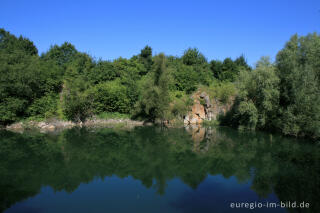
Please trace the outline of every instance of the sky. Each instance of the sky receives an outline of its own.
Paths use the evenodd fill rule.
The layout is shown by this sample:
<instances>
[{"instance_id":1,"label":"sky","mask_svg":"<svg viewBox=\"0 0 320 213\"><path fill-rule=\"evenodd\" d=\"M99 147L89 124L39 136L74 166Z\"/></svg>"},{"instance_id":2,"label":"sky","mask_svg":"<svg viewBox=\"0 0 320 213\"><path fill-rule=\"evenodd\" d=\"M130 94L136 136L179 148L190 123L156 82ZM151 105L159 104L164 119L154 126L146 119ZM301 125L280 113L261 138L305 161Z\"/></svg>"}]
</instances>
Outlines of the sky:
<instances>
[{"instance_id":1,"label":"sky","mask_svg":"<svg viewBox=\"0 0 320 213\"><path fill-rule=\"evenodd\" d=\"M293 34L304 35L314 32L320 33L320 0L246 0L238 1L224 0L218 1L190 0L177 1L171 0L151 1L132 1L116 0L104 1L92 0L88 1L54 0L0 0L0 27L18 36L23 35L34 42L40 53L47 51L51 45L57 44L59 45L66 41L74 44L79 51L85 52L97 59L112 60L119 57L129 58L134 55L138 54L145 45L151 46L154 54L163 52L167 55L181 56L188 47L196 47L210 60L215 59L222 60L227 57L235 58L243 54L251 66L262 56L269 56L274 59L278 51L284 47L285 43Z\"/></svg>"}]
</instances>

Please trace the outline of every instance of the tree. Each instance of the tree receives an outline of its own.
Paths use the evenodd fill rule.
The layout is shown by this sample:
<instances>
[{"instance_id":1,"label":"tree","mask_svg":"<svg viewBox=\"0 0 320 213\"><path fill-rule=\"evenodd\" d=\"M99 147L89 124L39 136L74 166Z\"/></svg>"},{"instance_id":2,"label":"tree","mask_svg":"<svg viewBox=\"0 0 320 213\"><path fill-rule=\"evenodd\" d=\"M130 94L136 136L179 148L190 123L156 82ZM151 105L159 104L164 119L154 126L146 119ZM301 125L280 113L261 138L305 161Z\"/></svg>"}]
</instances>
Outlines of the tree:
<instances>
[{"instance_id":1,"label":"tree","mask_svg":"<svg viewBox=\"0 0 320 213\"><path fill-rule=\"evenodd\" d=\"M174 68L172 72L175 82L175 89L179 90L180 91L186 91L188 94L196 90L197 89L198 79L197 73L195 72L191 66L189 66L182 64L180 64Z\"/></svg>"},{"instance_id":2,"label":"tree","mask_svg":"<svg viewBox=\"0 0 320 213\"><path fill-rule=\"evenodd\" d=\"M152 73L148 76L146 78L142 86L142 93L136 107L136 116L142 116L154 122L157 118L158 119L164 120L166 112L168 109L170 100L169 97L169 76L167 72L166 65L166 59L164 54L160 54L155 57L153 66L152 67Z\"/></svg>"},{"instance_id":3,"label":"tree","mask_svg":"<svg viewBox=\"0 0 320 213\"><path fill-rule=\"evenodd\" d=\"M246 70L251 70L251 68L247 63L246 59L245 59L244 55L242 55L237 58L236 59L234 62L238 67L241 67Z\"/></svg>"},{"instance_id":4,"label":"tree","mask_svg":"<svg viewBox=\"0 0 320 213\"><path fill-rule=\"evenodd\" d=\"M68 81L64 84L63 95L63 112L65 117L69 120L71 120L77 122L83 122L89 117L93 114L93 99L87 91L87 90L89 86L86 80L80 76L78 77L71 80L73 81Z\"/></svg>"},{"instance_id":5,"label":"tree","mask_svg":"<svg viewBox=\"0 0 320 213\"><path fill-rule=\"evenodd\" d=\"M151 69L153 61L152 60L152 48L148 45L144 47L141 51L140 56L139 54L139 59L140 63L142 63L145 69L139 73L141 74L139 75L144 75L148 73Z\"/></svg>"},{"instance_id":6,"label":"tree","mask_svg":"<svg viewBox=\"0 0 320 213\"><path fill-rule=\"evenodd\" d=\"M196 48L188 48L184 53L182 57L182 60L185 65L199 65L207 63L207 61L203 54L199 52L200 51Z\"/></svg>"},{"instance_id":7,"label":"tree","mask_svg":"<svg viewBox=\"0 0 320 213\"><path fill-rule=\"evenodd\" d=\"M222 71L222 62L218 60L212 60L210 63L210 69L212 72L214 78L219 79L220 79Z\"/></svg>"},{"instance_id":8,"label":"tree","mask_svg":"<svg viewBox=\"0 0 320 213\"><path fill-rule=\"evenodd\" d=\"M274 128L278 113L279 99L279 79L275 72L275 67L270 61L269 57L262 57L257 63L256 68L251 71L242 71L236 83L239 92L236 101L232 110L226 118L222 118L222 122L234 126L249 129L270 129Z\"/></svg>"},{"instance_id":9,"label":"tree","mask_svg":"<svg viewBox=\"0 0 320 213\"><path fill-rule=\"evenodd\" d=\"M296 35L292 36L285 46L277 55L276 61L277 69L277 74L280 79L280 118L277 127L281 129L284 134L299 136L306 136L314 138L320 137L320 61L320 36L315 33L304 36L300 36Z\"/></svg>"},{"instance_id":10,"label":"tree","mask_svg":"<svg viewBox=\"0 0 320 213\"><path fill-rule=\"evenodd\" d=\"M221 69L221 73L219 77L220 80L231 81L235 81L236 78L239 73L238 67L237 66L233 61L231 58L227 58L223 61Z\"/></svg>"},{"instance_id":11,"label":"tree","mask_svg":"<svg viewBox=\"0 0 320 213\"><path fill-rule=\"evenodd\" d=\"M110 81L102 83L99 84L94 87L90 88L88 92L90 94L89 96L93 98L93 106L94 112L98 114L102 112L111 112L130 113L131 108L132 110L133 105L130 106L130 97L128 97L126 89L126 86L122 85L119 79L118 80Z\"/></svg>"},{"instance_id":12,"label":"tree","mask_svg":"<svg viewBox=\"0 0 320 213\"><path fill-rule=\"evenodd\" d=\"M28 39L21 36L18 38L15 36L6 31L2 28L0 28L0 50L6 52L7 54L11 54L19 52L26 55L37 55L38 53L38 51L33 42Z\"/></svg>"},{"instance_id":13,"label":"tree","mask_svg":"<svg viewBox=\"0 0 320 213\"><path fill-rule=\"evenodd\" d=\"M60 66L64 67L64 68L75 59L78 53L78 52L75 47L75 46L68 42L64 42L61 46L55 45L50 47L49 51L41 55L41 57L46 60L52 60Z\"/></svg>"},{"instance_id":14,"label":"tree","mask_svg":"<svg viewBox=\"0 0 320 213\"><path fill-rule=\"evenodd\" d=\"M61 70L54 64L40 60L35 47L28 39L24 39L20 35L19 39L7 32L1 29L0 56L0 113L1 111L0 119L0 123L7 124L27 116L26 110L30 104L49 93L56 92L60 89L61 83L60 79L58 78Z\"/></svg>"},{"instance_id":15,"label":"tree","mask_svg":"<svg viewBox=\"0 0 320 213\"><path fill-rule=\"evenodd\" d=\"M242 72L240 74L238 86L240 93L240 97L244 100L251 100L253 104L254 104L258 111L257 128L262 129L267 128L271 128L274 123L275 118L276 119L279 102L279 79L275 72L275 67L270 61L269 57L262 57L257 63L255 70L252 71Z\"/></svg>"}]
</instances>

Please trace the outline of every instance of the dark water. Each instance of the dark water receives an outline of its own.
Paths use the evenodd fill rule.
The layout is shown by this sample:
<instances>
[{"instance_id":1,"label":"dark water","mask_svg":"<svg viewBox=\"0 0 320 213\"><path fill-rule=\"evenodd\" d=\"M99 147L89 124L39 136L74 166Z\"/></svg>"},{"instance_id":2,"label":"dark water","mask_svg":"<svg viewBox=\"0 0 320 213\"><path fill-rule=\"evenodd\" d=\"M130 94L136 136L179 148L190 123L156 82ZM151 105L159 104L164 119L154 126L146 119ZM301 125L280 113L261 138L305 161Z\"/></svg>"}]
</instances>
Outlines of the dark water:
<instances>
[{"instance_id":1,"label":"dark water","mask_svg":"<svg viewBox=\"0 0 320 213\"><path fill-rule=\"evenodd\" d=\"M94 130L78 129L67 130L58 134L24 133L0 132L0 212L13 213L55 213L136 212L140 213L149 212L169 213L174 212L198 213L215 212L320 212L320 147L307 141L300 141L264 133L240 132L227 128L175 129L168 129L149 127L141 127L130 130L99 129ZM246 208L231 208L231 203L249 202L266 204L272 202L278 203L285 202L309 203L309 208L269 208L265 207L252 209Z\"/></svg>"}]
</instances>

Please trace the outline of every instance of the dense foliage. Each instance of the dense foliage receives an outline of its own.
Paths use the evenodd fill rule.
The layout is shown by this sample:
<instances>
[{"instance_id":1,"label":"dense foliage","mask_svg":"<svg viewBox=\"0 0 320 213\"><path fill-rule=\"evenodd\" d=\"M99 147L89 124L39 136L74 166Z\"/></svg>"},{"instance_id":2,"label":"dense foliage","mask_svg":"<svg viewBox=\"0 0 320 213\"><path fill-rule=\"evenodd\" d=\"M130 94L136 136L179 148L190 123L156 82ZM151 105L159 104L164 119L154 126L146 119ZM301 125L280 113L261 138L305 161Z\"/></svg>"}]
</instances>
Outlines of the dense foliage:
<instances>
[{"instance_id":1,"label":"dense foliage","mask_svg":"<svg viewBox=\"0 0 320 213\"><path fill-rule=\"evenodd\" d=\"M281 131L284 135L302 136L316 139L320 137L320 36L316 33L299 37L295 34L281 51L277 55L274 65L266 58L262 58L257 64L255 70L241 72L237 82L239 93L235 104L232 111L222 118L222 123L249 129L264 129Z\"/></svg>"},{"instance_id":2,"label":"dense foliage","mask_svg":"<svg viewBox=\"0 0 320 213\"><path fill-rule=\"evenodd\" d=\"M112 61L96 60L86 53L80 52L71 44L66 42L61 45L54 45L39 57L37 47L29 40L21 36L18 38L1 28L0 33L0 124L6 124L25 119L45 119L53 117L77 121L85 121L89 116L107 113L118 113L145 120L156 121L154 120L182 119L192 104L189 97L199 88L207 91L212 96L223 103L228 103L230 96L236 97L233 109L224 117L220 117L221 123L247 129L278 130L287 135L304 136L315 138L320 138L320 36L316 33L301 37L294 35L277 56L275 63L271 63L268 58L262 58L253 69L247 64L243 55L235 59L227 58L222 61L218 60L209 61L197 48L188 48L181 57L169 56L163 54L153 55L151 46L145 46L140 53L129 59L119 58Z\"/></svg>"}]
</instances>

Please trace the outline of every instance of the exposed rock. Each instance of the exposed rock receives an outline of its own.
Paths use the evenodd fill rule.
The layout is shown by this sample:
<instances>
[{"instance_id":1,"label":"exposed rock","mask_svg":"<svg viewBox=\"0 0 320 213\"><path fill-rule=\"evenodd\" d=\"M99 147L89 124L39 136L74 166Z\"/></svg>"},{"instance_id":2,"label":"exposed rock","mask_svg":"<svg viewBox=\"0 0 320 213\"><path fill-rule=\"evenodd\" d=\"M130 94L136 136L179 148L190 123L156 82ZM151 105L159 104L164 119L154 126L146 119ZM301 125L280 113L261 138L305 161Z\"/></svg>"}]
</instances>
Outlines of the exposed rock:
<instances>
[{"instance_id":1,"label":"exposed rock","mask_svg":"<svg viewBox=\"0 0 320 213\"><path fill-rule=\"evenodd\" d=\"M40 128L42 128L47 125L45 122L39 122L37 126Z\"/></svg>"},{"instance_id":2,"label":"exposed rock","mask_svg":"<svg viewBox=\"0 0 320 213\"><path fill-rule=\"evenodd\" d=\"M152 126L154 124L151 122L145 121L147 122L143 122L143 125L146 126Z\"/></svg>"},{"instance_id":3,"label":"exposed rock","mask_svg":"<svg viewBox=\"0 0 320 213\"><path fill-rule=\"evenodd\" d=\"M45 124L45 125L41 127L40 131L43 132L52 132L56 130L56 126L55 126L51 124Z\"/></svg>"},{"instance_id":4,"label":"exposed rock","mask_svg":"<svg viewBox=\"0 0 320 213\"><path fill-rule=\"evenodd\" d=\"M224 104L218 101L214 98L210 99L209 95L205 92L201 92L199 91L194 94L190 97L193 99L194 103L192 106L191 110L184 118L184 124L187 125L195 124L199 124L203 122L203 120L216 120L218 116L218 115L223 114L230 110L234 101L232 98L230 101L230 103Z\"/></svg>"},{"instance_id":5,"label":"exposed rock","mask_svg":"<svg viewBox=\"0 0 320 213\"><path fill-rule=\"evenodd\" d=\"M19 123L15 123L10 125L6 127L6 129L11 131L18 132L22 133L24 131L24 127L22 123L23 122L17 122Z\"/></svg>"},{"instance_id":6,"label":"exposed rock","mask_svg":"<svg viewBox=\"0 0 320 213\"><path fill-rule=\"evenodd\" d=\"M192 115L194 115L198 116L198 118L203 119L207 118L206 117L205 109L204 106L199 103L195 103L192 107ZM196 116L192 116L194 117Z\"/></svg>"},{"instance_id":7,"label":"exposed rock","mask_svg":"<svg viewBox=\"0 0 320 213\"><path fill-rule=\"evenodd\" d=\"M199 124L199 119L198 119L195 117L193 117L193 118L189 120L189 124ZM201 122L200 121L200 123L201 123Z\"/></svg>"},{"instance_id":8,"label":"exposed rock","mask_svg":"<svg viewBox=\"0 0 320 213\"><path fill-rule=\"evenodd\" d=\"M187 125L190 123L189 116L187 114L184 118L184 124Z\"/></svg>"}]
</instances>

